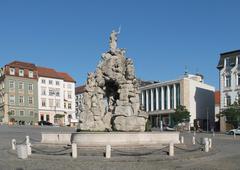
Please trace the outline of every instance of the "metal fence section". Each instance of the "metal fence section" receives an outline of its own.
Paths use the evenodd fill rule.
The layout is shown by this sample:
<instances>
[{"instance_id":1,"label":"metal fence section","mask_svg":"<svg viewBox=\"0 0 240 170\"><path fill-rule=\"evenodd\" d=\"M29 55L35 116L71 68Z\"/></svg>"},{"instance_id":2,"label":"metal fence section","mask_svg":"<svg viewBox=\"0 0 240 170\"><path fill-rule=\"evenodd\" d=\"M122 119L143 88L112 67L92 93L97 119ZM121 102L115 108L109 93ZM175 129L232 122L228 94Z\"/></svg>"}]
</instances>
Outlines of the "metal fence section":
<instances>
[{"instance_id":1,"label":"metal fence section","mask_svg":"<svg viewBox=\"0 0 240 170\"><path fill-rule=\"evenodd\" d=\"M141 148L141 151L133 150L135 151L127 151L116 149L112 149L113 154L116 153L114 154L118 154L122 156L142 156L154 154L159 153L159 154L162 153L166 153L169 151L163 149L170 147L169 146L169 145L166 146L160 149L156 149L149 151L145 152L141 152L142 150Z\"/></svg>"},{"instance_id":2,"label":"metal fence section","mask_svg":"<svg viewBox=\"0 0 240 170\"><path fill-rule=\"evenodd\" d=\"M48 150L44 149L44 150L40 148L34 147L32 145L32 152L36 154L49 155L67 155L71 154L71 147L64 147L63 149L59 150Z\"/></svg>"}]
</instances>

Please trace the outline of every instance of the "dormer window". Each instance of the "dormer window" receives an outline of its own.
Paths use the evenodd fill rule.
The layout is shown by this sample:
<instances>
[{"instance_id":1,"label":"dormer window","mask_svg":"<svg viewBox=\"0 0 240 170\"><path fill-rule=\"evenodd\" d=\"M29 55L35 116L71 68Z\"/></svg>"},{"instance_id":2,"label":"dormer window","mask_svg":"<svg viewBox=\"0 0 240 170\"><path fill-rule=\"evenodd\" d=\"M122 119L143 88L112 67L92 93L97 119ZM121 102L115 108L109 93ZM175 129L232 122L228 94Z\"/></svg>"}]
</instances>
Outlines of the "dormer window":
<instances>
[{"instance_id":1,"label":"dormer window","mask_svg":"<svg viewBox=\"0 0 240 170\"><path fill-rule=\"evenodd\" d=\"M29 71L29 78L33 78L33 71Z\"/></svg>"},{"instance_id":2,"label":"dormer window","mask_svg":"<svg viewBox=\"0 0 240 170\"><path fill-rule=\"evenodd\" d=\"M15 68L10 68L10 75L15 75Z\"/></svg>"},{"instance_id":3,"label":"dormer window","mask_svg":"<svg viewBox=\"0 0 240 170\"><path fill-rule=\"evenodd\" d=\"M23 77L24 75L24 70L23 69L19 69L19 76Z\"/></svg>"}]
</instances>

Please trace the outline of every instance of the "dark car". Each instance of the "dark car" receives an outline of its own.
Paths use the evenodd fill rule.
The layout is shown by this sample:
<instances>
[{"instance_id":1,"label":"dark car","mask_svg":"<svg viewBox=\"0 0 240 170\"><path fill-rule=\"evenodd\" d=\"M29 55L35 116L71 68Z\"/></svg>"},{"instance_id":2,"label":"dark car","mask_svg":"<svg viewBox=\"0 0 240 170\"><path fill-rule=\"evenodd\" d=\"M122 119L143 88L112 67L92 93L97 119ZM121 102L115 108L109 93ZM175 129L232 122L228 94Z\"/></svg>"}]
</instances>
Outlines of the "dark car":
<instances>
[{"instance_id":1,"label":"dark car","mask_svg":"<svg viewBox=\"0 0 240 170\"><path fill-rule=\"evenodd\" d=\"M39 120L38 125L40 125L53 126L53 124L49 122L45 121L40 121Z\"/></svg>"}]
</instances>

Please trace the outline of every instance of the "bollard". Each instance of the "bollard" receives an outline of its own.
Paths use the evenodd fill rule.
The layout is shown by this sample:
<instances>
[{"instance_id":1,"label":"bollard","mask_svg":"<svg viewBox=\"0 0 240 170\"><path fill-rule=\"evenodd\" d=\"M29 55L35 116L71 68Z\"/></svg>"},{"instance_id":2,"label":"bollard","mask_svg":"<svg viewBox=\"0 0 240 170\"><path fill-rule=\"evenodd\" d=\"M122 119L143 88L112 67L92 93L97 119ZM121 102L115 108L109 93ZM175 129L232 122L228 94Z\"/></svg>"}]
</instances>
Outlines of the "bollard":
<instances>
[{"instance_id":1,"label":"bollard","mask_svg":"<svg viewBox=\"0 0 240 170\"><path fill-rule=\"evenodd\" d=\"M77 158L77 144L76 143L72 143L72 158Z\"/></svg>"},{"instance_id":2,"label":"bollard","mask_svg":"<svg viewBox=\"0 0 240 170\"><path fill-rule=\"evenodd\" d=\"M111 159L111 145L106 145L106 150L105 157L109 159L110 157Z\"/></svg>"},{"instance_id":3,"label":"bollard","mask_svg":"<svg viewBox=\"0 0 240 170\"><path fill-rule=\"evenodd\" d=\"M30 155L32 154L31 143L27 144L27 154Z\"/></svg>"},{"instance_id":4,"label":"bollard","mask_svg":"<svg viewBox=\"0 0 240 170\"><path fill-rule=\"evenodd\" d=\"M212 135L214 138L215 134L214 129Z\"/></svg>"},{"instance_id":5,"label":"bollard","mask_svg":"<svg viewBox=\"0 0 240 170\"><path fill-rule=\"evenodd\" d=\"M212 147L212 140L213 139L209 138L209 149L213 148Z\"/></svg>"},{"instance_id":6,"label":"bollard","mask_svg":"<svg viewBox=\"0 0 240 170\"><path fill-rule=\"evenodd\" d=\"M169 156L174 156L174 143L172 141L169 145Z\"/></svg>"},{"instance_id":7,"label":"bollard","mask_svg":"<svg viewBox=\"0 0 240 170\"><path fill-rule=\"evenodd\" d=\"M204 138L204 146L205 146L204 150L205 152L209 152L209 142L208 138Z\"/></svg>"},{"instance_id":8,"label":"bollard","mask_svg":"<svg viewBox=\"0 0 240 170\"><path fill-rule=\"evenodd\" d=\"M12 145L12 150L16 150L16 140L14 139L13 138L11 143Z\"/></svg>"},{"instance_id":9,"label":"bollard","mask_svg":"<svg viewBox=\"0 0 240 170\"><path fill-rule=\"evenodd\" d=\"M30 142L29 136L26 136L26 144L27 146Z\"/></svg>"},{"instance_id":10,"label":"bollard","mask_svg":"<svg viewBox=\"0 0 240 170\"><path fill-rule=\"evenodd\" d=\"M18 158L23 159L27 159L28 157L27 149L27 145L17 145L17 154Z\"/></svg>"},{"instance_id":11,"label":"bollard","mask_svg":"<svg viewBox=\"0 0 240 170\"><path fill-rule=\"evenodd\" d=\"M236 139L236 135L234 130L233 134L233 138Z\"/></svg>"},{"instance_id":12,"label":"bollard","mask_svg":"<svg viewBox=\"0 0 240 170\"><path fill-rule=\"evenodd\" d=\"M193 136L192 140L192 144L195 145L196 143L195 136Z\"/></svg>"},{"instance_id":13,"label":"bollard","mask_svg":"<svg viewBox=\"0 0 240 170\"><path fill-rule=\"evenodd\" d=\"M185 137L181 136L181 141L182 145L184 142L184 138Z\"/></svg>"}]
</instances>

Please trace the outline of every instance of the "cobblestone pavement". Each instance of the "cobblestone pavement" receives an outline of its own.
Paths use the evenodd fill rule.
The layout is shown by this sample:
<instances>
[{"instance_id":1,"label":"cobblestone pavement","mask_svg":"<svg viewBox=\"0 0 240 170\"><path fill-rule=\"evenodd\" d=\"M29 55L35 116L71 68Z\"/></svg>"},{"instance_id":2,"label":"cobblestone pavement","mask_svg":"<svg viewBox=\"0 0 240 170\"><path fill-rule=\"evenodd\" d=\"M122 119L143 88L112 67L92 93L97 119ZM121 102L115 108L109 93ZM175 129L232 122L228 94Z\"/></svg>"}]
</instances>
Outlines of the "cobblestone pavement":
<instances>
[{"instance_id":1,"label":"cobblestone pavement","mask_svg":"<svg viewBox=\"0 0 240 170\"><path fill-rule=\"evenodd\" d=\"M167 154L168 148L162 148L165 146L161 146L152 148L130 148L126 149L120 148L113 148L112 157L111 159L105 159L103 155L104 148L78 148L78 159L72 159L70 155L71 150L69 146L48 146L37 143L36 141L41 141L40 132L46 131L65 132L73 132L76 130L72 128L52 127L33 127L28 126L14 127L0 126L0 170L45 170L50 169L57 170L64 169L69 170L73 169L92 170L117 170L134 169L138 170L163 169L187 169L195 170L202 169L200 170L210 169L223 170L240 169L240 135L235 139L231 136L223 134L216 134L213 138L211 134L201 133L196 133L196 139L199 141L201 137L211 137L213 141L213 148L208 154L199 149L200 145L191 145L193 133L182 133L185 140L185 144L178 145L179 149L175 148L175 156L170 158ZM26 135L30 136L33 146L33 151L36 151L26 160L17 159L16 151L12 151L10 143L11 139L16 139L18 143L25 140L24 139ZM43 153L42 151L48 151ZM54 153L57 155L52 155Z\"/></svg>"}]
</instances>

